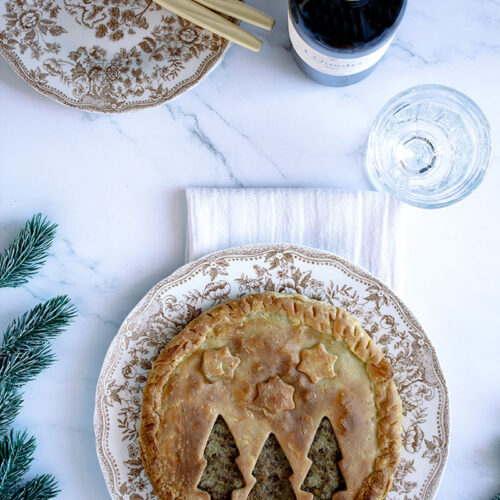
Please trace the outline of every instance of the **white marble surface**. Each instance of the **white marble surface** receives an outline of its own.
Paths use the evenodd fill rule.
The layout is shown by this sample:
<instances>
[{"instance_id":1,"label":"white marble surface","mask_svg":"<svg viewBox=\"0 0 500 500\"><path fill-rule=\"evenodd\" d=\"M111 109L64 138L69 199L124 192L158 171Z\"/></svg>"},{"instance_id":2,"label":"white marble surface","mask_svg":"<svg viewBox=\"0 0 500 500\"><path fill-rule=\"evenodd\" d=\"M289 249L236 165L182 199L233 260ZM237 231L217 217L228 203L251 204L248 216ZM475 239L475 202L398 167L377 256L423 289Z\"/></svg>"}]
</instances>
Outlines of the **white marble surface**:
<instances>
[{"instance_id":1,"label":"white marble surface","mask_svg":"<svg viewBox=\"0 0 500 500\"><path fill-rule=\"evenodd\" d=\"M303 77L291 59L286 31L286 2L254 0L253 4L274 14L279 21L259 55L232 46L221 66L198 87L169 105L139 113L116 116L93 115L65 108L36 93L0 60L0 247L7 245L27 217L40 210L61 226L50 259L37 277L20 289L0 289L0 327L36 303L63 292L70 294L81 313L75 323L54 345L59 361L26 388L26 402L16 425L29 428L39 442L33 472L54 472L62 487L61 499L103 499L108 497L96 458L92 423L95 385L105 352L122 319L151 286L184 262L185 208L183 189L188 186L310 186L370 189L362 168L367 134L377 110L395 93L412 85L433 82L453 86L470 95L483 108L492 125L493 157L490 170L479 190L461 204L437 211L412 211L408 243L411 250L406 259L408 286L403 298L419 318L437 348L450 389L452 426L450 458L437 499L489 499L500 490L500 234L498 230L500 173L498 144L500 140L500 4L498 0L411 0L401 31L379 68L369 79L349 89L324 88Z\"/></svg>"}]
</instances>

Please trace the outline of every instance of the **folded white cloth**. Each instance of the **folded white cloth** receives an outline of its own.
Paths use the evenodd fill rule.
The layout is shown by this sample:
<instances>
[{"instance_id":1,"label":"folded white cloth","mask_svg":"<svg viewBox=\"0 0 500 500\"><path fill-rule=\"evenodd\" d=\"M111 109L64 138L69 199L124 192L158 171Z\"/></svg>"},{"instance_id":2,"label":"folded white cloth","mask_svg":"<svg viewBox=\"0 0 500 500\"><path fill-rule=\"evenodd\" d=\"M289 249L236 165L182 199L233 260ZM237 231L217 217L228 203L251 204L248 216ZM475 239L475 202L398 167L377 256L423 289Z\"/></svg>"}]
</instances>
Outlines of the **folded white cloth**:
<instances>
[{"instance_id":1,"label":"folded white cloth","mask_svg":"<svg viewBox=\"0 0 500 500\"><path fill-rule=\"evenodd\" d=\"M403 204L385 194L365 191L346 191L330 189L280 188L225 189L211 188L187 188L187 228L186 257L188 261L218 250L240 245L255 243L289 243L308 246L330 251L345 259L366 269L400 293L403 279L401 261L404 257L405 229Z\"/></svg>"}]
</instances>

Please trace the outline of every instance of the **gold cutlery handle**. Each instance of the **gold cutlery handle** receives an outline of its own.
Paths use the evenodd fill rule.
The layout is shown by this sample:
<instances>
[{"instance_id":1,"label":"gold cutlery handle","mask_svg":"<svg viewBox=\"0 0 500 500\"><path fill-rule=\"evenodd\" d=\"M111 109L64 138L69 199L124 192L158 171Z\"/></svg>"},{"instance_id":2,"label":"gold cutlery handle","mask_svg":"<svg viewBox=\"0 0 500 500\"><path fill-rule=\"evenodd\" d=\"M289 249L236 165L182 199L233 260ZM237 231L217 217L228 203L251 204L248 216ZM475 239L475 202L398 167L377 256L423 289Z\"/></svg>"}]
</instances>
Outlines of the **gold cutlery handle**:
<instances>
[{"instance_id":1,"label":"gold cutlery handle","mask_svg":"<svg viewBox=\"0 0 500 500\"><path fill-rule=\"evenodd\" d=\"M249 23L269 30L273 28L275 21L272 17L237 0L195 0L199 3L211 9L231 16Z\"/></svg>"},{"instance_id":2,"label":"gold cutlery handle","mask_svg":"<svg viewBox=\"0 0 500 500\"><path fill-rule=\"evenodd\" d=\"M257 38L223 17L191 0L153 0L159 5L178 15L202 28L209 30L213 33L251 50L258 52L262 45L262 41Z\"/></svg>"}]
</instances>

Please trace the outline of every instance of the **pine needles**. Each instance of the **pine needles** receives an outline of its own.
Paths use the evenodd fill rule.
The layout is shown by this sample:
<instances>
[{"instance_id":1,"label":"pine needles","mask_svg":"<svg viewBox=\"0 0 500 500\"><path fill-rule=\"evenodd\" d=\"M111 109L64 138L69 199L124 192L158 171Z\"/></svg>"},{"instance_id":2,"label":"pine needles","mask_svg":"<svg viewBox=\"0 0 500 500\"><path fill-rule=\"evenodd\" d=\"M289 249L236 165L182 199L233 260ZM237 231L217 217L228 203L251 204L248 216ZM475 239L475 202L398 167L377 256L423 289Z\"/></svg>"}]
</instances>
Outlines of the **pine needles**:
<instances>
[{"instance_id":1,"label":"pine needles","mask_svg":"<svg viewBox=\"0 0 500 500\"><path fill-rule=\"evenodd\" d=\"M36 214L27 222L17 238L0 256L0 287L18 287L26 283L39 269L44 263L51 245L55 236L57 224L52 224L40 214Z\"/></svg>"},{"instance_id":2,"label":"pine needles","mask_svg":"<svg viewBox=\"0 0 500 500\"><path fill-rule=\"evenodd\" d=\"M0 387L0 437L7 432L7 430L12 424L19 413L23 401L19 390L8 387L3 384Z\"/></svg>"},{"instance_id":3,"label":"pine needles","mask_svg":"<svg viewBox=\"0 0 500 500\"><path fill-rule=\"evenodd\" d=\"M12 430L0 440L0 491L7 499L9 493L11 494L23 477L28 471L33 460L33 456L36 446L34 437L28 438L26 431L22 432L16 432Z\"/></svg>"},{"instance_id":4,"label":"pine needles","mask_svg":"<svg viewBox=\"0 0 500 500\"><path fill-rule=\"evenodd\" d=\"M0 498L14 500L46 500L55 497L59 491L54 477L48 474L39 475L22 486L19 484L29 469L33 460L33 455L36 448L35 437L28 437L26 432L16 432L12 430L0 440Z\"/></svg>"},{"instance_id":5,"label":"pine needles","mask_svg":"<svg viewBox=\"0 0 500 500\"><path fill-rule=\"evenodd\" d=\"M9 500L48 500L54 498L60 491L54 476L47 474L38 476L28 482L11 496Z\"/></svg>"},{"instance_id":6,"label":"pine needles","mask_svg":"<svg viewBox=\"0 0 500 500\"><path fill-rule=\"evenodd\" d=\"M42 371L54 362L55 358L49 346L49 341L61 333L74 317L76 313L67 296L60 296L38 305L12 322L4 333L2 345L0 349L0 436L5 433L19 412L22 402L18 388L34 378Z\"/></svg>"},{"instance_id":7,"label":"pine needles","mask_svg":"<svg viewBox=\"0 0 500 500\"><path fill-rule=\"evenodd\" d=\"M53 362L54 358L48 346L49 340L59 335L76 314L75 308L71 305L68 296L59 296L39 305L12 322L8 327L4 335L0 353L0 375L1 383L11 387L22 385L31 380Z\"/></svg>"},{"instance_id":8,"label":"pine needles","mask_svg":"<svg viewBox=\"0 0 500 500\"><path fill-rule=\"evenodd\" d=\"M36 444L34 437L28 437L27 433L8 430L19 413L22 403L20 388L55 361L55 357L50 347L50 340L58 336L76 315L76 310L67 296L63 295L39 304L10 323L4 333L0 350L0 499L19 500L48 500L55 497L59 491L55 478L49 474L43 474L21 484L32 463ZM55 235L56 226L38 214L28 221L15 241L0 256L0 287L17 287L26 283L31 276L43 265Z\"/></svg>"}]
</instances>

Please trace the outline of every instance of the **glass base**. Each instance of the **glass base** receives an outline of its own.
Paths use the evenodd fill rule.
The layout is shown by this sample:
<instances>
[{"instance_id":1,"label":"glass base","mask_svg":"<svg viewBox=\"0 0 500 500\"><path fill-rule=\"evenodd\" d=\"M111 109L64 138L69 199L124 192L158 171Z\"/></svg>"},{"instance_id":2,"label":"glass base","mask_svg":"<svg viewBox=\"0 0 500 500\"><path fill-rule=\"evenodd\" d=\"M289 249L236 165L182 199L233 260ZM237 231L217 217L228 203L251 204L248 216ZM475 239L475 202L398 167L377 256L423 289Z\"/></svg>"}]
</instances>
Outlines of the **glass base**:
<instances>
[{"instance_id":1,"label":"glass base","mask_svg":"<svg viewBox=\"0 0 500 500\"><path fill-rule=\"evenodd\" d=\"M436 166L437 153L434 145L432 139L426 138L419 135L412 135L412 137L402 141L402 144L398 147L397 156L402 168L415 175L423 174Z\"/></svg>"}]
</instances>

